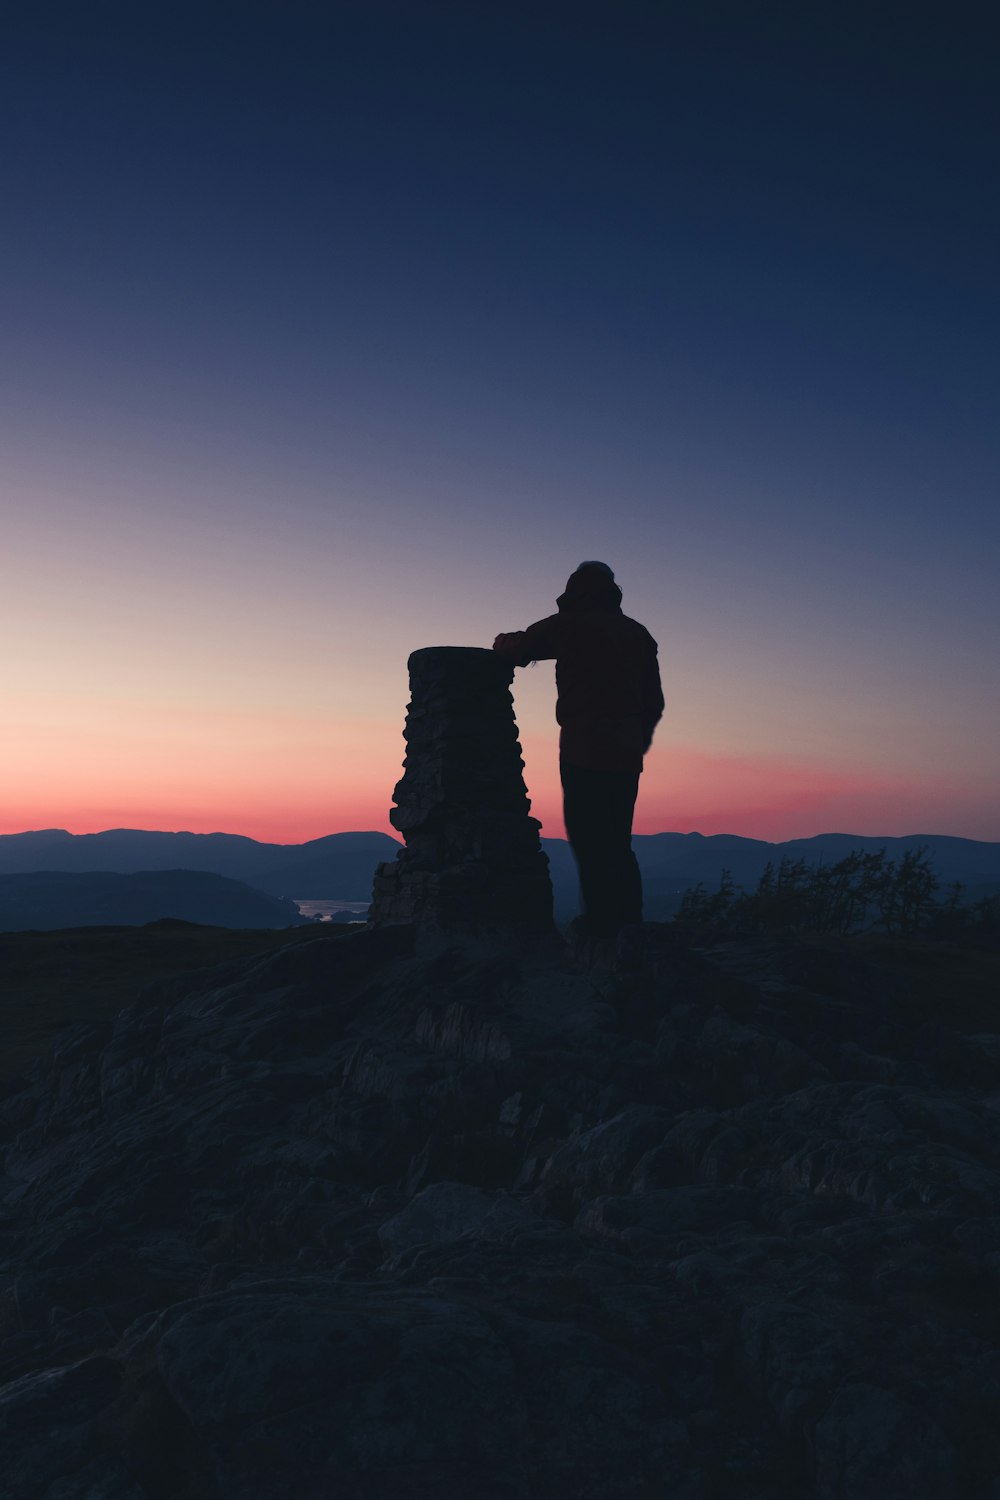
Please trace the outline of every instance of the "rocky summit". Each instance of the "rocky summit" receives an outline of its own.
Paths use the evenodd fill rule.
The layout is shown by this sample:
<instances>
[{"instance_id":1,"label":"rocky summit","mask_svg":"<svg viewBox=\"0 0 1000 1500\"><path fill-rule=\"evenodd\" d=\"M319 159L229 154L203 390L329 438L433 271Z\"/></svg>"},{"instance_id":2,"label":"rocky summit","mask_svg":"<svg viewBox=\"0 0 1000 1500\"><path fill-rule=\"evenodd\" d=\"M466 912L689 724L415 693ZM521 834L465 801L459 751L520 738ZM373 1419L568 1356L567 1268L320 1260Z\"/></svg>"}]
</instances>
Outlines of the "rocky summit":
<instances>
[{"instance_id":1,"label":"rocky summit","mask_svg":"<svg viewBox=\"0 0 1000 1500\"><path fill-rule=\"evenodd\" d=\"M905 980L857 947L777 940L691 949L661 925L626 929L615 950L581 955L554 936L478 937L399 924L314 939L154 985L111 1022L62 1033L46 1062L4 1101L0 1464L5 1500L301 1500L455 1496L491 1500L556 1496L760 1500L798 1496L996 1500L1000 1467L1000 1091L1000 1036L985 1005L934 1012Z\"/></svg>"}]
</instances>

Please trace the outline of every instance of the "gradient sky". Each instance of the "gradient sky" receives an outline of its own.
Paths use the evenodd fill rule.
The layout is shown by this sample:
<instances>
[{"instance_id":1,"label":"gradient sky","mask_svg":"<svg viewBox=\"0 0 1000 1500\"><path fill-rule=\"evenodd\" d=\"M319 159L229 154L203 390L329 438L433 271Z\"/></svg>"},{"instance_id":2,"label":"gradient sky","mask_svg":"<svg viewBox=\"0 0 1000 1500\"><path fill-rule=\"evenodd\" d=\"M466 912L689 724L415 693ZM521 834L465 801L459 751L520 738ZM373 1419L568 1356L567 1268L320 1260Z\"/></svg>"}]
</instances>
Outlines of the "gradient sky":
<instances>
[{"instance_id":1,"label":"gradient sky","mask_svg":"<svg viewBox=\"0 0 1000 1500\"><path fill-rule=\"evenodd\" d=\"M658 4L214 4L36 7L8 25L0 68L0 500L3 522L0 832L47 826L223 829L288 843L347 828L384 828L401 761L407 653L426 644L483 644L546 614L579 560L602 557L615 569L630 612L658 638L667 709L643 778L635 828L787 838L831 831L1000 838L998 642L998 131L991 43L959 9ZM551 667L520 670L514 687L530 792L547 834L561 835Z\"/></svg>"}]
</instances>

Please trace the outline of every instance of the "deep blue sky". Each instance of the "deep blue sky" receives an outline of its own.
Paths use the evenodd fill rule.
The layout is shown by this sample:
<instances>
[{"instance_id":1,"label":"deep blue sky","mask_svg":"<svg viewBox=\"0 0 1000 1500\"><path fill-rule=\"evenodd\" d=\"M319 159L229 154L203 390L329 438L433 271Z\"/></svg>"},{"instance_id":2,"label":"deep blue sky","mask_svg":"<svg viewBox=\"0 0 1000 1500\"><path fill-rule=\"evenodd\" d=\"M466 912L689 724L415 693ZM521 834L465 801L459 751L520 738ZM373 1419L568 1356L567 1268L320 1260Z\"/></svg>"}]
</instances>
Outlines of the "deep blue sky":
<instances>
[{"instance_id":1,"label":"deep blue sky","mask_svg":"<svg viewBox=\"0 0 1000 1500\"><path fill-rule=\"evenodd\" d=\"M13 552L8 608L30 645L17 688L22 717L46 683L65 704L82 671L113 745L140 674L153 712L289 714L288 754L324 688L300 657L317 651L343 722L398 723L406 651L437 639L488 640L543 614L580 556L607 556L670 664L655 824L739 817L739 800L692 808L672 801L669 755L705 757L738 789L749 756L773 771L775 831L818 832L856 804L812 802L787 825L778 783L806 768L868 788L858 831L945 831L1000 837L995 790L998 475L997 122L988 14L871 7L390 5L39 6L10 25L0 70L3 205L0 388ZM521 715L528 737L550 732L549 681L525 684ZM283 806L273 785L247 780L247 801ZM68 790L50 820L74 821L68 769L50 768ZM196 669L179 685L163 633ZM198 811L213 822L209 785Z\"/></svg>"}]
</instances>

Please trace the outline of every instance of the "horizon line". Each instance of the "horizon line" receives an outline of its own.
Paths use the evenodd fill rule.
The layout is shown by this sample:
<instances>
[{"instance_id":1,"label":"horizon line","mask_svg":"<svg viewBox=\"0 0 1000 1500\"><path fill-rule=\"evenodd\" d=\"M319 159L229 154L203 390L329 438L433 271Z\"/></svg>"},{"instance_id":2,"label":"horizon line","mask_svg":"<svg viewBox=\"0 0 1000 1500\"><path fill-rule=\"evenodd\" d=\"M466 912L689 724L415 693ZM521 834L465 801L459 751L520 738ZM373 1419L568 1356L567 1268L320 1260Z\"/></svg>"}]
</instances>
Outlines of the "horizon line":
<instances>
[{"instance_id":1,"label":"horizon line","mask_svg":"<svg viewBox=\"0 0 1000 1500\"><path fill-rule=\"evenodd\" d=\"M15 838L48 834L62 834L72 838L98 837L111 833L138 833L199 838L223 837L240 838L258 844L282 848L300 848L327 838L358 834L387 838L405 848L405 840L379 829L343 829L294 842L285 843L221 829L199 832L188 829L161 829L120 825L84 833L75 833L63 827L35 828L0 834L0 838ZM955 834L909 833L900 835L854 833L831 829L790 839L767 839L732 833L704 834L697 830L684 831L664 829L656 833L633 833L632 839L646 839L666 836L683 838L696 837L707 840L733 838L748 842L775 845L809 842L815 839L828 838L891 840L916 839L935 840L944 838L995 846L1000 840L980 839ZM567 842L566 838L553 835L542 835L550 841Z\"/></svg>"}]
</instances>

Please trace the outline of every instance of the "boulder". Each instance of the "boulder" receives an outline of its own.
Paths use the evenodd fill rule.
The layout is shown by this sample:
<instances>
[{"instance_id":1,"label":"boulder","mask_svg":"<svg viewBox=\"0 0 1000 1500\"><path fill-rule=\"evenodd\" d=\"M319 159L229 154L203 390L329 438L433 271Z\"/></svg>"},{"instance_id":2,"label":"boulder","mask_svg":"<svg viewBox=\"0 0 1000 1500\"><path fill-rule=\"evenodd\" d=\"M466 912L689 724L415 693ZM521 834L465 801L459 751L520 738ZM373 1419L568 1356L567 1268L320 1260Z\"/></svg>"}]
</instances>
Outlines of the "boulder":
<instances>
[{"instance_id":1,"label":"boulder","mask_svg":"<svg viewBox=\"0 0 1000 1500\"><path fill-rule=\"evenodd\" d=\"M438 1182L427 1187L413 1198L400 1213L383 1223L378 1232L380 1239L390 1252L397 1252L474 1235L490 1237L508 1233L531 1223L533 1215L520 1203L506 1193L489 1193L459 1182Z\"/></svg>"}]
</instances>

